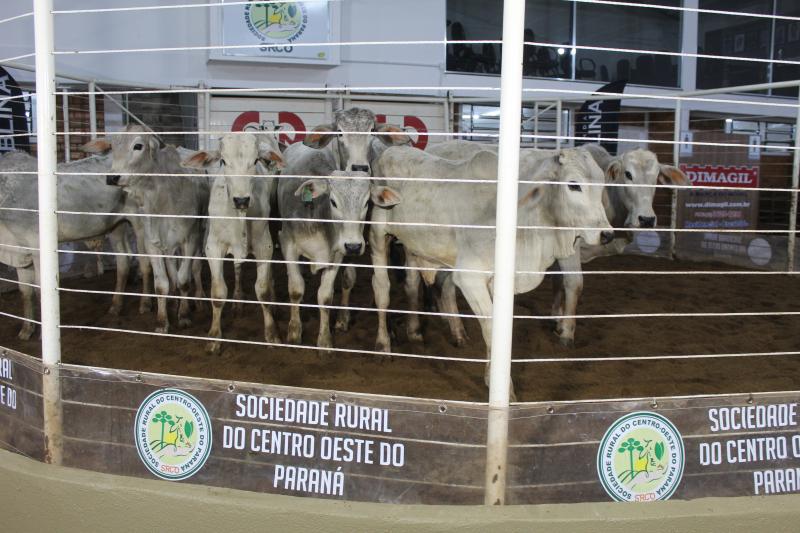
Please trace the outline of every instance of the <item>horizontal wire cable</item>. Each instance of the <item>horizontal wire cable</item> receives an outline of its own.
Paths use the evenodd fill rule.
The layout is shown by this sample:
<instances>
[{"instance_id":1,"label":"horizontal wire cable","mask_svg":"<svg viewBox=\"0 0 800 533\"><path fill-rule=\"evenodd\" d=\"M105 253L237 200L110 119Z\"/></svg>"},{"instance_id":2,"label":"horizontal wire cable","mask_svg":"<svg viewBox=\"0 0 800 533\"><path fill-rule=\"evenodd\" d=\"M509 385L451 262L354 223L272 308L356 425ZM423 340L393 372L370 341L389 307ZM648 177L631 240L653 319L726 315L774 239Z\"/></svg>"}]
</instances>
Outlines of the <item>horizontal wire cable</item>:
<instances>
[{"instance_id":1,"label":"horizontal wire cable","mask_svg":"<svg viewBox=\"0 0 800 533\"><path fill-rule=\"evenodd\" d=\"M626 7L647 8L657 10L665 10L685 12L693 12L701 14L712 14L744 17L763 18L773 20L800 21L800 17L785 15L755 13L751 12L731 11L712 9L677 6L671 6L660 4L648 4L639 2L618 0L565 0L563 1L601 5L610 5Z\"/></svg>"},{"instance_id":2,"label":"horizontal wire cable","mask_svg":"<svg viewBox=\"0 0 800 533\"><path fill-rule=\"evenodd\" d=\"M239 1L230 1L209 3L187 4L178 4L154 6L138 6L107 8L97 8L66 10L53 10L52 14L76 14L99 13L137 11L146 11L176 9L210 7L224 7L253 4L252 0L241 0ZM257 4L276 4L285 3L285 0L259 0ZM343 1L341 0L302 0L308 3L323 2L325 3L330 2Z\"/></svg>"},{"instance_id":3,"label":"horizontal wire cable","mask_svg":"<svg viewBox=\"0 0 800 533\"><path fill-rule=\"evenodd\" d=\"M12 279L0 277L0 282L6 282L18 285L21 285L31 287L37 289L41 287L37 284L30 283Z\"/></svg>"},{"instance_id":4,"label":"horizontal wire cable","mask_svg":"<svg viewBox=\"0 0 800 533\"><path fill-rule=\"evenodd\" d=\"M30 53L26 54L20 55L17 56L0 59L0 64L8 62L12 62L17 60L24 59L32 57L35 57L36 53Z\"/></svg>"},{"instance_id":5,"label":"horizontal wire cable","mask_svg":"<svg viewBox=\"0 0 800 533\"><path fill-rule=\"evenodd\" d=\"M28 12L26 13L25 13L10 17L4 19L0 19L0 24L6 23L9 22L16 20L33 16L34 12Z\"/></svg>"},{"instance_id":6,"label":"horizontal wire cable","mask_svg":"<svg viewBox=\"0 0 800 533\"><path fill-rule=\"evenodd\" d=\"M36 92L27 92L24 94L14 96L10 96L0 97L0 102L5 101L26 98L30 96L35 96Z\"/></svg>"},{"instance_id":7,"label":"horizontal wire cable","mask_svg":"<svg viewBox=\"0 0 800 533\"><path fill-rule=\"evenodd\" d=\"M683 58L683 57L757 63L788 65L796 66L800 64L800 60L789 60L769 58L754 58L711 54L640 49L585 45L554 43L539 41L524 41L524 45L529 46L555 48L635 54L647 54ZM320 47L331 46L348 47L371 46L425 45L467 45L502 44L502 40L466 40L435 39L431 40L394 40L372 41L348 41L330 42L292 43L292 47ZM140 53L163 52L254 49L264 48L265 43L241 45L210 45L171 47L114 49L62 50L53 51L54 55L94 55L124 53Z\"/></svg>"},{"instance_id":8,"label":"horizontal wire cable","mask_svg":"<svg viewBox=\"0 0 800 533\"><path fill-rule=\"evenodd\" d=\"M388 357L397 357L415 359L425 359L474 363L485 363L489 360L485 358L472 358L450 357L394 352L385 352L370 350L362 350L332 347L328 348L311 345L299 345L283 343L274 343L263 341L251 341L234 339L164 333L92 326L61 324L59 329L71 329L99 331L133 334L162 337L241 344L279 348L286 348L336 352L360 355L368 355Z\"/></svg>"},{"instance_id":9,"label":"horizontal wire cable","mask_svg":"<svg viewBox=\"0 0 800 533\"><path fill-rule=\"evenodd\" d=\"M38 252L40 248L28 247L19 245L15 245L3 243L0 243L0 247L3 247L17 249L28 251L33 251Z\"/></svg>"},{"instance_id":10,"label":"horizontal wire cable","mask_svg":"<svg viewBox=\"0 0 800 533\"><path fill-rule=\"evenodd\" d=\"M41 325L41 322L34 319L31 319L13 314L5 312L0 311L0 316L11 318L22 321L32 323L39 325Z\"/></svg>"},{"instance_id":11,"label":"horizontal wire cable","mask_svg":"<svg viewBox=\"0 0 800 533\"><path fill-rule=\"evenodd\" d=\"M418 311L388 308L383 310L375 307L341 306L343 305L325 304L297 303L277 301L265 301L241 299L187 296L171 294L167 295L112 291L108 290L76 289L59 287L58 290L63 292L93 294L114 295L133 297L146 297L209 302L221 302L225 304L232 304L237 303L267 305L272 306L314 308L366 312L382 312L398 314L417 314L427 316L470 318L479 318L490 319L492 316L477 315L462 313L452 313L428 311Z\"/></svg>"},{"instance_id":12,"label":"horizontal wire cable","mask_svg":"<svg viewBox=\"0 0 800 533\"><path fill-rule=\"evenodd\" d=\"M120 176L139 176L193 178L212 178L241 177L271 179L317 179L321 178L335 180L393 181L406 182L451 183L498 184L496 179L402 177L384 176L303 175L293 174L231 174L209 173L204 174L186 173L150 173L121 172L113 174ZM745 187L708 185L678 185L657 183L652 185L648 184L628 183L604 183L581 182L580 185L599 187L648 188L695 191L702 190L727 190L745 192L783 192L787 193L798 192L800 188ZM70 172L56 171L55 175L70 176L106 176L113 171L103 172ZM564 181L544 180L527 180L519 179L518 184L567 185ZM27 174L39 174L36 172L27 172ZM739 165L745 167L748 165Z\"/></svg>"},{"instance_id":13,"label":"horizontal wire cable","mask_svg":"<svg viewBox=\"0 0 800 533\"><path fill-rule=\"evenodd\" d=\"M492 319L492 315L485 315L392 309L381 309L373 307L344 306L338 305L249 300L243 299L226 299L222 298L151 294L102 290L59 288L62 292L127 296L132 297L149 297L210 302L239 303L254 304L289 307L295 306L299 307L357 311L362 312L383 312L399 314L414 314L428 316L486 319ZM800 316L800 311L770 311L768 312L698 312L676 313L636 313L602 314L548 315L513 315L514 319L548 320L577 319L645 318L694 318L705 317Z\"/></svg>"},{"instance_id":14,"label":"horizontal wire cable","mask_svg":"<svg viewBox=\"0 0 800 533\"><path fill-rule=\"evenodd\" d=\"M750 352L718 354L699 354L677 355L635 356L591 357L542 358L530 358L512 359L512 363L530 364L547 363L602 362L619 362L653 360L708 359L723 358L756 357L781 356L789 356L800 355L800 352L787 351L785 352Z\"/></svg>"},{"instance_id":15,"label":"horizontal wire cable","mask_svg":"<svg viewBox=\"0 0 800 533\"><path fill-rule=\"evenodd\" d=\"M279 222L316 222L328 224L354 224L414 227L438 227L456 229L495 229L495 225L416 222L383 221L365 220L344 220L309 218L263 217L228 216L216 215L151 214L145 213L91 212L57 210L55 213L65 215L113 216L171 219L228 220ZM691 233L704 232L727 233L778 234L793 233L789 229L775 230L757 229L703 228L617 228L597 226L593 227L582 227L535 225L518 225L517 229L534 230L576 231L605 230L615 230L630 232L662 232Z\"/></svg>"}]
</instances>

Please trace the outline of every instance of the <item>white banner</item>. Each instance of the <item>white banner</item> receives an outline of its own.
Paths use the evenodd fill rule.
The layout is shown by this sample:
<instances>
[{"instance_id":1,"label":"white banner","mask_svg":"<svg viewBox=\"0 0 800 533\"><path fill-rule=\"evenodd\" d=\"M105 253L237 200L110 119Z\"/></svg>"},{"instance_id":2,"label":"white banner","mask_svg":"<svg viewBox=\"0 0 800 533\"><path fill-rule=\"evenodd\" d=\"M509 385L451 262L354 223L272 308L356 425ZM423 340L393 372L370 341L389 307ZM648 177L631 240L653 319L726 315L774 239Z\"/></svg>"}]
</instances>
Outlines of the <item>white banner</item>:
<instances>
[{"instance_id":1,"label":"white banner","mask_svg":"<svg viewBox=\"0 0 800 533\"><path fill-rule=\"evenodd\" d=\"M338 41L338 17L334 14L335 2L317 1L310 2L288 2L270 3L254 2L244 5L230 5L218 10L213 30L218 42L223 46L262 45L258 47L236 48L211 51L211 59L299 63L310 64L339 64L339 47L323 44ZM318 46L297 46L297 44L322 43Z\"/></svg>"}]
</instances>

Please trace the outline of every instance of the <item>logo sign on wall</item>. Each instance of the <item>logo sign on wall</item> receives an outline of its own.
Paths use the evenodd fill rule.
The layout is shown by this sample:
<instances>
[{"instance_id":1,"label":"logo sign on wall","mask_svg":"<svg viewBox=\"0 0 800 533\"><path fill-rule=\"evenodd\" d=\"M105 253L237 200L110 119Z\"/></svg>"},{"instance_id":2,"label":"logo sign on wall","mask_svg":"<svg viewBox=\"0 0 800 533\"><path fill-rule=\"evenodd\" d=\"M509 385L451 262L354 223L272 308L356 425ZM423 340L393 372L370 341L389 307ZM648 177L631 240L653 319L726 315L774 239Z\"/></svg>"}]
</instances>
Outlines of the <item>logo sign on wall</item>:
<instances>
[{"instance_id":1,"label":"logo sign on wall","mask_svg":"<svg viewBox=\"0 0 800 533\"><path fill-rule=\"evenodd\" d=\"M335 3L322 0L307 2L253 2L245 3L229 1L231 5L223 7L212 22L212 30L221 44L241 48L225 48L211 51L211 59L301 63L334 65L339 63L338 47L324 44L338 40L338 20Z\"/></svg>"},{"instance_id":2,"label":"logo sign on wall","mask_svg":"<svg viewBox=\"0 0 800 533\"><path fill-rule=\"evenodd\" d=\"M681 435L672 423L664 416L650 412L635 412L619 418L609 428L600 443L597 458L597 472L603 487L614 500L641 502L669 499L680 483L683 473L685 461L683 441Z\"/></svg>"},{"instance_id":3,"label":"logo sign on wall","mask_svg":"<svg viewBox=\"0 0 800 533\"><path fill-rule=\"evenodd\" d=\"M210 418L206 409L195 397L181 390L175 389L161 389L148 396L141 404L136 414L134 434L137 451L144 465L157 477L167 480L181 480L189 478L202 468L208 458L212 444L212 438Z\"/></svg>"}]
</instances>

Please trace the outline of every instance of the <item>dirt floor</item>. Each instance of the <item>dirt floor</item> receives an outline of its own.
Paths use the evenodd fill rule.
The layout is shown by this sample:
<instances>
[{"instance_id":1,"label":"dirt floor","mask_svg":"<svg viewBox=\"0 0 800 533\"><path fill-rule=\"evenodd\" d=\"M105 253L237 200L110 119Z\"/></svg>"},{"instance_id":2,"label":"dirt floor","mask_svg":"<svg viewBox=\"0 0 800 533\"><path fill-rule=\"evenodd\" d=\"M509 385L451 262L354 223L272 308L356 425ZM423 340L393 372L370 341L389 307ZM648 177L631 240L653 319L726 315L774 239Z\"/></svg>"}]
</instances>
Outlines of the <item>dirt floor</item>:
<instances>
[{"instance_id":1,"label":"dirt floor","mask_svg":"<svg viewBox=\"0 0 800 533\"><path fill-rule=\"evenodd\" d=\"M314 350L286 349L227 343L219 356L206 355L203 341L157 337L146 335L63 329L63 358L66 363L325 389L459 400L487 401L482 364L341 353L326 355ZM800 360L797 355L687 360L514 364L512 370L519 401L562 400L788 390L800 389ZM715 318L586 319L579 321L574 349L560 346L548 320L516 320L513 357L586 357L800 351L800 317L751 316ZM740 312L798 311L800 278L786 275L674 275L652 276L622 275L587 275L579 313ZM402 315L392 315L393 351L451 357L483 357L484 346L476 319L465 320L471 343L462 349L451 345L447 326L439 317L423 317L425 343L407 341ZM64 324L115 327L148 332L154 328L154 314L140 315L134 298L128 298L121 319L112 321L106 314L110 296L62 293L62 320ZM587 270L729 270L722 266L628 256L602 259L585 266ZM227 305L223 320L223 334L228 338L257 341L264 339L259 305L247 304L240 318ZM364 310L354 314L351 330L334 336L337 348L374 349L377 314ZM552 297L551 283L547 280L537 291L516 298L516 314L549 314ZM19 322L7 318L0 321L0 345L39 355L39 339L23 342L16 339ZM372 307L371 270L358 268L359 276L352 300L353 306ZM95 279L73 279L62 283L71 288L113 290L114 272ZM173 332L204 337L211 319L208 307L195 312L193 327ZM304 308L304 343L315 343L319 315L314 309ZM20 314L18 293L7 293L0 300L1 310ZM285 268L276 266L276 287L279 301L287 301ZM405 309L405 299L400 283L392 282L392 308ZM306 271L306 303L315 302L317 278ZM253 299L254 266L245 266L245 297ZM281 306L275 310L281 333L285 335L289 309ZM128 291L140 292L140 284L130 283ZM461 300L462 313L469 310Z\"/></svg>"}]
</instances>

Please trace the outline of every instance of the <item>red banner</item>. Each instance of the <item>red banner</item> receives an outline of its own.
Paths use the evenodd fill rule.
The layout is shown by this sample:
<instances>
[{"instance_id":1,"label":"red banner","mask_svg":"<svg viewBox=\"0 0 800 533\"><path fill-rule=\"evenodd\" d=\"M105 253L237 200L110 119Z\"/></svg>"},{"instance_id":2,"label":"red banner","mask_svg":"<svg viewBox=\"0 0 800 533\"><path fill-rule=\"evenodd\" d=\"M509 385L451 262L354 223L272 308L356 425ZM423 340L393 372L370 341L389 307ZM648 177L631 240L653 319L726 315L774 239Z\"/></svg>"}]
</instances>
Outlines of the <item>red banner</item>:
<instances>
[{"instance_id":1,"label":"red banner","mask_svg":"<svg viewBox=\"0 0 800 533\"><path fill-rule=\"evenodd\" d=\"M680 167L690 180L693 185L706 186L732 187L745 188L757 188L759 184L759 167L711 165L687 164L681 164Z\"/></svg>"}]
</instances>

